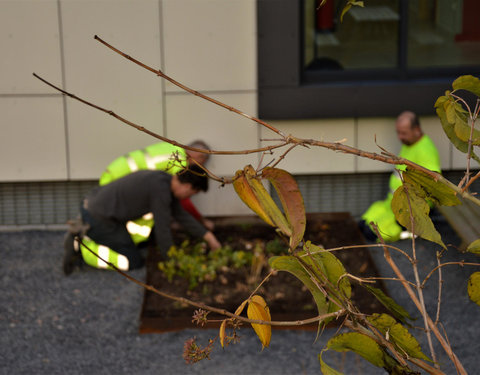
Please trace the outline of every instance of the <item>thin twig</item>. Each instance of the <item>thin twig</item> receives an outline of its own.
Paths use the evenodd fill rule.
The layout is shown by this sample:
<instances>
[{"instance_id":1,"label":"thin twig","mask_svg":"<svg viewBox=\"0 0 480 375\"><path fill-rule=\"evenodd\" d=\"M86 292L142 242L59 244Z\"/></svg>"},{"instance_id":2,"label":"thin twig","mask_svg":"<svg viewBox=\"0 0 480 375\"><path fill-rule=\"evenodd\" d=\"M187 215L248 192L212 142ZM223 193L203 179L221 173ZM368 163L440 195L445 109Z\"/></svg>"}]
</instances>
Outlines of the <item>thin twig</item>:
<instances>
[{"instance_id":1,"label":"thin twig","mask_svg":"<svg viewBox=\"0 0 480 375\"><path fill-rule=\"evenodd\" d=\"M437 306L437 310L435 322L436 326L439 323L440 319L440 314L442 295L443 280L442 273L441 262L440 260L441 256L439 251L436 252L436 253L438 268L438 273L439 277L438 284L438 291ZM424 283L423 282L422 285L422 289L424 285Z\"/></svg>"},{"instance_id":2,"label":"thin twig","mask_svg":"<svg viewBox=\"0 0 480 375\"><path fill-rule=\"evenodd\" d=\"M463 192L467 191L470 186L479 178L480 178L480 170L474 177L470 178L469 182L462 188L462 192Z\"/></svg>"},{"instance_id":3,"label":"thin twig","mask_svg":"<svg viewBox=\"0 0 480 375\"><path fill-rule=\"evenodd\" d=\"M227 155L236 155L257 153L271 150L285 146L285 143L254 149L235 151L227 151L209 150L193 147L183 144L162 136L130 121L118 115L114 112L94 104L62 89L56 86L34 73L33 74L35 77L51 87L65 95L77 100L85 104L110 115L122 122L153 137L184 149L208 154Z\"/></svg>"},{"instance_id":4,"label":"thin twig","mask_svg":"<svg viewBox=\"0 0 480 375\"><path fill-rule=\"evenodd\" d=\"M180 302L198 308L230 317L243 322L257 324L276 326L300 326L323 321L334 317L337 318L346 312L342 309L332 313L320 315L319 316L307 319L294 321L269 321L250 319L234 314L226 310L218 308L201 303L190 300L186 298L168 294L157 289L151 285L146 284L136 279L120 269L110 262L104 259L88 247L79 237L75 237L75 240L90 252L104 262L122 276L147 290L166 298Z\"/></svg>"},{"instance_id":5,"label":"thin twig","mask_svg":"<svg viewBox=\"0 0 480 375\"><path fill-rule=\"evenodd\" d=\"M122 122L153 137L184 149L208 154L225 155L236 155L249 154L270 151L284 146L287 144L294 144L301 145L306 147L311 146L323 147L335 151L350 154L395 165L401 165L403 164L420 171L428 175L436 181L440 181L465 198L480 206L480 200L470 194L461 191L461 189L446 179L440 174L423 167L407 159L394 156L387 156L365 151L337 142L326 142L310 139L303 139L294 137L290 135L284 138L284 141L278 144L260 148L236 151L229 151L209 150L188 146L162 136L130 121L122 117L111 111L89 102L56 86L34 73L33 74L36 78L63 94L110 115Z\"/></svg>"},{"instance_id":6,"label":"thin twig","mask_svg":"<svg viewBox=\"0 0 480 375\"><path fill-rule=\"evenodd\" d=\"M367 244L363 245L355 245L343 246L334 248L324 249L323 248L319 250L311 251L311 254L314 254L322 252L330 252L346 250L350 250L360 248L377 248L375 247L382 248L387 247L400 253L404 256L410 261L408 262L413 262L412 258L404 251L392 245L384 244ZM306 254L299 255L303 257L307 256L307 254Z\"/></svg>"},{"instance_id":7,"label":"thin twig","mask_svg":"<svg viewBox=\"0 0 480 375\"><path fill-rule=\"evenodd\" d=\"M408 204L409 209L410 225L411 232L413 233L412 240L412 255L414 262L412 263L412 267L416 283L416 288L419 299L421 306L421 312L424 322L427 338L428 343L432 358L435 364L435 367L440 367L437 363L436 354L434 350L431 334L428 323L427 317L427 313L424 299L423 290L421 287L417 264L418 263L416 255L415 224L410 196L408 189L405 183L402 178L402 186L406 196Z\"/></svg>"},{"instance_id":8,"label":"thin twig","mask_svg":"<svg viewBox=\"0 0 480 375\"><path fill-rule=\"evenodd\" d=\"M463 260L459 262L449 262L443 263L433 269L425 278L422 284L422 288L424 287L427 281L432 275L435 271L445 266L450 265L457 265L462 267L465 266L480 266L480 263L478 263L464 262Z\"/></svg>"},{"instance_id":9,"label":"thin twig","mask_svg":"<svg viewBox=\"0 0 480 375\"><path fill-rule=\"evenodd\" d=\"M467 375L466 371L463 367L461 363L449 344L441 334L435 324L432 320L427 313L427 320L430 328L443 348L445 352L451 360L453 362L458 366L459 373L462 375ZM384 248L384 257L388 264L389 264L393 271L402 282L402 284L410 298L414 303L418 310L421 311L421 305L415 293L409 285L404 276L400 270L391 257L387 245ZM375 225L374 228L378 235L380 235ZM383 238L379 237L382 241L383 243Z\"/></svg>"},{"instance_id":10,"label":"thin twig","mask_svg":"<svg viewBox=\"0 0 480 375\"><path fill-rule=\"evenodd\" d=\"M167 75L160 70L155 69L139 61L124 53L99 37L95 34L94 38L115 52L127 59L142 67L147 70L151 71L158 76L170 82L176 86L192 94L215 104L249 119L255 122L284 137L284 133L267 123L257 118L244 113L233 107L227 105L190 88L180 83Z\"/></svg>"}]
</instances>

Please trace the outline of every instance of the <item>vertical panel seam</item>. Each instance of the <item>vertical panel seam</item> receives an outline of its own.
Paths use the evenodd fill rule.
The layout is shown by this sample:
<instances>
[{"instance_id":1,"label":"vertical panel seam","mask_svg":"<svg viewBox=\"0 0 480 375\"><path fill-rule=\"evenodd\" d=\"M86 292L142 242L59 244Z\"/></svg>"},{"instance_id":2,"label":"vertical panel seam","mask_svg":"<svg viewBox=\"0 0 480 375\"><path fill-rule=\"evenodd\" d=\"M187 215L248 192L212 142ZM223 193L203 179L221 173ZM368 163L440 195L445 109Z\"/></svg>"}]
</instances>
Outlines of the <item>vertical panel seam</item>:
<instances>
[{"instance_id":1,"label":"vertical panel seam","mask_svg":"<svg viewBox=\"0 0 480 375\"><path fill-rule=\"evenodd\" d=\"M59 38L60 57L61 73L62 87L66 89L66 76L65 61L64 48L63 27L61 9L61 0L57 0L57 14L58 18ZM70 151L68 121L67 104L65 95L62 95L62 101L64 120L65 149L65 164L67 175L67 180L71 179Z\"/></svg>"},{"instance_id":2,"label":"vertical panel seam","mask_svg":"<svg viewBox=\"0 0 480 375\"><path fill-rule=\"evenodd\" d=\"M160 66L162 71L165 71L165 54L164 31L163 6L163 0L158 0L159 13L159 39L160 47L159 45L160 59ZM161 78L162 113L163 129L163 135L168 138L167 127L166 101L165 79Z\"/></svg>"}]
</instances>

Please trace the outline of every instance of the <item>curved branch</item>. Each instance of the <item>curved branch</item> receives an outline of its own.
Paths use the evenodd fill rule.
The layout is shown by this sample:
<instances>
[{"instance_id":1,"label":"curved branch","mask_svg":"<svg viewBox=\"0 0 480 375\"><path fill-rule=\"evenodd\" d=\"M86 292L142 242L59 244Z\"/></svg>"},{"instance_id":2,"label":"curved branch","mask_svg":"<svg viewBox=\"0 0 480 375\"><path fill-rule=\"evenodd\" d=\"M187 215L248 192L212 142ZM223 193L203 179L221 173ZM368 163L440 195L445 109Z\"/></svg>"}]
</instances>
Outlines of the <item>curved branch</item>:
<instances>
[{"instance_id":1,"label":"curved branch","mask_svg":"<svg viewBox=\"0 0 480 375\"><path fill-rule=\"evenodd\" d=\"M166 298L180 302L195 307L222 315L230 317L246 323L249 323L276 326L300 326L323 321L324 320L335 317L337 318L346 312L342 309L335 312L321 315L308 319L293 321L269 321L250 319L234 314L224 309L218 308L201 303L193 301L183 297L180 297L163 292L150 285L144 283L131 276L100 256L94 252L86 245L83 242L79 237L75 237L75 241L76 241L87 249L91 253L111 267L118 273L124 277L147 290Z\"/></svg>"},{"instance_id":2,"label":"curved branch","mask_svg":"<svg viewBox=\"0 0 480 375\"><path fill-rule=\"evenodd\" d=\"M131 121L126 119L112 111L87 101L54 85L35 73L32 73L35 77L51 87L65 95L77 100L87 105L110 115L122 122L153 137L169 143L176 146L189 150L208 154L229 155L249 154L268 151L285 146L285 143L254 149L243 150L239 151L225 151L209 150L193 147L183 144L162 136L141 126L136 124Z\"/></svg>"},{"instance_id":3,"label":"curved branch","mask_svg":"<svg viewBox=\"0 0 480 375\"><path fill-rule=\"evenodd\" d=\"M425 278L421 285L421 288L424 288L425 284L428 280L433 274L436 270L438 270L443 267L449 265L457 265L462 267L465 266L480 266L480 263L473 263L461 261L462 262L449 262L443 263L435 267Z\"/></svg>"},{"instance_id":4,"label":"curved branch","mask_svg":"<svg viewBox=\"0 0 480 375\"><path fill-rule=\"evenodd\" d=\"M370 248L379 247L382 249L386 247L396 251L400 253L406 257L410 262L413 262L412 258L404 251L394 246L386 244L369 244L367 245L352 245L339 247L335 248L325 249L318 251L312 251L311 254L313 254L324 251L332 252L335 251L347 250L359 248ZM307 256L307 254L302 254L304 255L300 255L303 257Z\"/></svg>"},{"instance_id":5,"label":"curved branch","mask_svg":"<svg viewBox=\"0 0 480 375\"><path fill-rule=\"evenodd\" d=\"M135 59L109 44L96 35L93 37L101 43L130 61L154 73L158 76L165 79L180 88L194 95L211 102L228 110L232 112L236 113L253 121L284 137L284 133L267 123L257 118L244 113L233 107L227 105L203 94L197 91L193 90L170 77L161 71L153 68Z\"/></svg>"}]
</instances>

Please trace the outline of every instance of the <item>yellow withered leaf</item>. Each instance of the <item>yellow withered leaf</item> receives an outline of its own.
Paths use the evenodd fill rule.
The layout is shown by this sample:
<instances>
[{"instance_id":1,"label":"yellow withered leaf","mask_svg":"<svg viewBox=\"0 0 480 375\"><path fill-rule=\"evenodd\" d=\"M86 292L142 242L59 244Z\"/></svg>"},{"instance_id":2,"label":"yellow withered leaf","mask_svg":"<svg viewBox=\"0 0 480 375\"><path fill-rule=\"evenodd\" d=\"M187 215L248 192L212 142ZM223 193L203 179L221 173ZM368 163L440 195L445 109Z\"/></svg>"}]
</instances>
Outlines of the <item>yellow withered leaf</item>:
<instances>
[{"instance_id":1,"label":"yellow withered leaf","mask_svg":"<svg viewBox=\"0 0 480 375\"><path fill-rule=\"evenodd\" d=\"M245 170L238 170L233 181L233 185L236 192L243 202L263 220L268 224L272 226L275 226L261 205L256 195L250 186L245 175ZM249 167L253 169L250 165L244 168Z\"/></svg>"},{"instance_id":2,"label":"yellow withered leaf","mask_svg":"<svg viewBox=\"0 0 480 375\"><path fill-rule=\"evenodd\" d=\"M258 295L254 295L249 301L247 311L247 315L249 319L256 320L271 321L269 309L265 301L262 297ZM271 337L271 326L266 324L256 324L252 323L252 327L256 333L260 340L262 344L262 349L269 346L270 341Z\"/></svg>"},{"instance_id":3,"label":"yellow withered leaf","mask_svg":"<svg viewBox=\"0 0 480 375\"><path fill-rule=\"evenodd\" d=\"M251 165L249 165L244 168L244 174L248 183L255 195L259 203L268 217L281 232L289 238L292 234L292 229L284 215L265 188L260 180L256 175L255 171Z\"/></svg>"},{"instance_id":4,"label":"yellow withered leaf","mask_svg":"<svg viewBox=\"0 0 480 375\"><path fill-rule=\"evenodd\" d=\"M224 348L224 344L226 332L226 320L223 320L220 327L219 334L220 343L222 347L223 348Z\"/></svg>"},{"instance_id":5,"label":"yellow withered leaf","mask_svg":"<svg viewBox=\"0 0 480 375\"><path fill-rule=\"evenodd\" d=\"M249 300L245 300L245 302L244 300L240 306L239 306L235 312L235 315L240 315L242 313L245 306L248 301Z\"/></svg>"}]
</instances>

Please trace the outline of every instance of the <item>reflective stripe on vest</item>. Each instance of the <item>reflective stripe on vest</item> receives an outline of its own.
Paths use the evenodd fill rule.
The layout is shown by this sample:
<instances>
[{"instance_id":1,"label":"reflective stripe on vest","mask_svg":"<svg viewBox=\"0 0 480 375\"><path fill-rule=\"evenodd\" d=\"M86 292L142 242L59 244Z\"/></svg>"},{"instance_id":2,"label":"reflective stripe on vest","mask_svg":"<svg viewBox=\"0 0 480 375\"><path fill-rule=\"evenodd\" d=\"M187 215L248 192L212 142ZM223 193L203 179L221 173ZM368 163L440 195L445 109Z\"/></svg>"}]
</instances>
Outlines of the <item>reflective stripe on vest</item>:
<instances>
[{"instance_id":1,"label":"reflective stripe on vest","mask_svg":"<svg viewBox=\"0 0 480 375\"><path fill-rule=\"evenodd\" d=\"M109 262L119 269L126 272L129 268L129 263L128 258L103 245L97 244L86 235L83 239L85 246L80 246L82 257L87 264L95 268L104 269L113 269L105 262L100 257ZM88 247L94 254L93 254L85 247ZM98 258L95 254L98 254Z\"/></svg>"},{"instance_id":2,"label":"reflective stripe on vest","mask_svg":"<svg viewBox=\"0 0 480 375\"><path fill-rule=\"evenodd\" d=\"M149 170L155 170L157 169L156 165L160 163L168 160L172 158L170 154L166 154L154 156L152 156L146 152L144 152L145 161Z\"/></svg>"},{"instance_id":3,"label":"reflective stripe on vest","mask_svg":"<svg viewBox=\"0 0 480 375\"><path fill-rule=\"evenodd\" d=\"M130 222L127 222L126 227L128 231L131 236L136 235L138 235L144 238L148 238L151 232L152 228L146 225L139 225L132 221L128 221Z\"/></svg>"},{"instance_id":4,"label":"reflective stripe on vest","mask_svg":"<svg viewBox=\"0 0 480 375\"><path fill-rule=\"evenodd\" d=\"M130 155L126 155L125 157L129 168L131 172L135 172L139 170L139 168L136 162Z\"/></svg>"},{"instance_id":5,"label":"reflective stripe on vest","mask_svg":"<svg viewBox=\"0 0 480 375\"><path fill-rule=\"evenodd\" d=\"M153 213L147 213L140 218L133 221L127 222L126 227L132 239L135 244L148 240L152 230L153 226L154 226Z\"/></svg>"}]
</instances>

